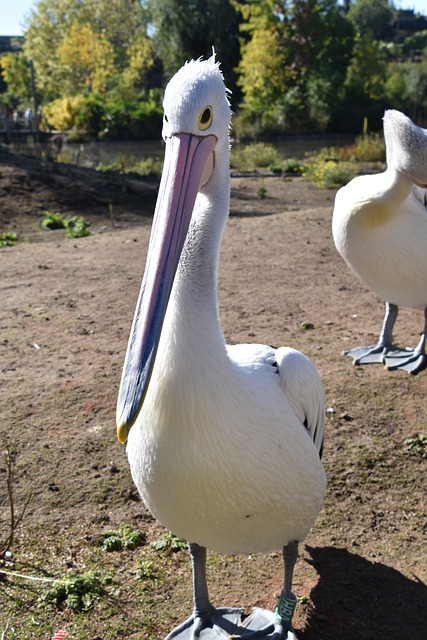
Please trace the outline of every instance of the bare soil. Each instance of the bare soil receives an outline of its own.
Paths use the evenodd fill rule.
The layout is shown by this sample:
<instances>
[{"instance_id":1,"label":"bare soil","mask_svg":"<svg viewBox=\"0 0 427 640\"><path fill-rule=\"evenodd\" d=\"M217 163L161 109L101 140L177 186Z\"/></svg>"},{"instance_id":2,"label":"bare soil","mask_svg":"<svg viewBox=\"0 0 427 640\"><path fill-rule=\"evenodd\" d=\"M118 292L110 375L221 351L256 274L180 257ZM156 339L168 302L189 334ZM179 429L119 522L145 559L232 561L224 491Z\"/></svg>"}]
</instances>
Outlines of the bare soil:
<instances>
[{"instance_id":1,"label":"bare soil","mask_svg":"<svg viewBox=\"0 0 427 640\"><path fill-rule=\"evenodd\" d=\"M49 638L60 629L68 630L68 638L94 640L161 639L191 611L191 573L186 551L161 555L151 546L163 533L139 500L131 480L124 448L115 440L115 404L128 334L144 265L157 181L103 174L62 165L51 165L0 155L0 232L17 230L21 241L14 247L0 249L0 427L2 446L18 452L13 485L16 516L29 501L12 543L12 557L0 563L0 570L36 577L61 578L87 571L108 572L112 580L106 594L86 613L74 612L65 606L42 608L38 597L47 584L0 573L0 634L2 638ZM231 214L222 247L218 292L223 326L228 342L255 342L290 345L306 353L319 369L327 396L327 434L324 457L328 478L327 500L315 526L302 547L293 583L300 600L294 622L301 640L361 640L397 638L425 639L427 626L426 497L426 464L422 446L410 449L408 440L426 432L427 372L414 377L398 372L388 372L380 366L356 367L341 353L345 348L377 341L383 315L383 303L357 281L334 249L330 228L334 191L319 190L303 178L237 177L232 178ZM219 605L239 605L249 612L253 606L274 607L282 582L282 556L280 552L231 558L209 554L209 578L212 600ZM44 211L84 215L91 224L90 237L66 240L63 231L43 231L38 224ZM98 547L101 533L127 524L146 533L146 544L132 551L105 553ZM395 340L403 346L416 344L422 325L422 312L402 309L397 325ZM9 533L9 504L6 463L0 459L0 543ZM162 566L152 583L138 581L138 566Z\"/></svg>"}]
</instances>

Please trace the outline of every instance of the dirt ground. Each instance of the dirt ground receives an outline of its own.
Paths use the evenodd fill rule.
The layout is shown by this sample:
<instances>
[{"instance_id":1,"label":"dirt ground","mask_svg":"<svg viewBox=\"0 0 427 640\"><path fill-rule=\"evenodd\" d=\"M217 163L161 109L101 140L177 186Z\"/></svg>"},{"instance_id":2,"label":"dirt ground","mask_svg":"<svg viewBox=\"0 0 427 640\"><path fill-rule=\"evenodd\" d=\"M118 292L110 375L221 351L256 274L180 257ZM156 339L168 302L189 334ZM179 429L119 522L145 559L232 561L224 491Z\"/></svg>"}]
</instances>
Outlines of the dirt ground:
<instances>
[{"instance_id":1,"label":"dirt ground","mask_svg":"<svg viewBox=\"0 0 427 640\"><path fill-rule=\"evenodd\" d=\"M165 579L150 590L135 584L135 567L153 552L149 543L161 536L161 530L141 504L132 485L124 448L115 440L115 404L128 334L144 265L157 181L100 175L93 171L67 167L40 166L37 162L0 156L0 232L17 230L21 241L14 247L0 249L0 433L3 447L17 450L13 500L18 515L28 498L27 510L16 532L11 558L0 565L5 570L33 576L58 577L108 565L114 576L109 605L100 603L83 616L62 608L47 613L37 605L38 584L28 594L24 580L0 573L0 634L2 638L48 638L63 627L70 639L107 640L130 638L160 640L191 610L191 574L185 550L164 558ZM231 214L222 246L218 294L224 331L228 341L292 345L307 354L318 367L327 394L327 431L324 460L328 476L328 495L318 521L302 546L293 588L301 599L294 622L301 640L361 640L397 638L424 639L427 627L426 492L424 447L409 447L426 429L427 371L415 377L386 371L380 366L356 367L341 353L346 347L376 342L383 317L383 303L358 282L335 251L330 231L334 191L319 190L303 178L237 177L232 178ZM210 555L209 576L212 600L219 605L274 607L282 582L281 553L226 558ZM126 523L147 533L147 545L134 551L102 556L95 546L101 532ZM89 238L65 239L63 231L43 231L38 224L44 211L83 214L91 224ZM396 326L396 341L403 346L416 344L423 320L421 311L402 310ZM5 462L0 460L0 543L8 535L9 513ZM267 197L258 197L262 186Z\"/></svg>"}]
</instances>

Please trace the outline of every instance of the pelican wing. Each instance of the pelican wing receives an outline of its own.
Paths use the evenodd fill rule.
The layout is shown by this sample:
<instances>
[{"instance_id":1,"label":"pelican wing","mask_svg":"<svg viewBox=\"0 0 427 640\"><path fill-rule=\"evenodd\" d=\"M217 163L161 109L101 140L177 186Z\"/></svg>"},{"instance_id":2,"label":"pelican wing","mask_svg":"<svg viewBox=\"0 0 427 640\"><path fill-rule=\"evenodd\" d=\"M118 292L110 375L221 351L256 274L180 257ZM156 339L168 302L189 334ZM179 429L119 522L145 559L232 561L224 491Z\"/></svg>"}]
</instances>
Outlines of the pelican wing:
<instances>
[{"instance_id":1,"label":"pelican wing","mask_svg":"<svg viewBox=\"0 0 427 640\"><path fill-rule=\"evenodd\" d=\"M281 386L285 392L295 412L310 434L321 456L323 448L325 429L325 397L322 384L316 368L310 360L299 351L286 347L276 349L275 354Z\"/></svg>"},{"instance_id":2,"label":"pelican wing","mask_svg":"<svg viewBox=\"0 0 427 640\"><path fill-rule=\"evenodd\" d=\"M244 370L246 375L273 374L286 395L297 417L309 433L321 456L323 447L325 428L325 397L322 384L316 368L310 360L300 352L294 349L286 347L275 348L270 346L259 344L239 344L226 347L230 358L237 366Z\"/></svg>"}]
</instances>

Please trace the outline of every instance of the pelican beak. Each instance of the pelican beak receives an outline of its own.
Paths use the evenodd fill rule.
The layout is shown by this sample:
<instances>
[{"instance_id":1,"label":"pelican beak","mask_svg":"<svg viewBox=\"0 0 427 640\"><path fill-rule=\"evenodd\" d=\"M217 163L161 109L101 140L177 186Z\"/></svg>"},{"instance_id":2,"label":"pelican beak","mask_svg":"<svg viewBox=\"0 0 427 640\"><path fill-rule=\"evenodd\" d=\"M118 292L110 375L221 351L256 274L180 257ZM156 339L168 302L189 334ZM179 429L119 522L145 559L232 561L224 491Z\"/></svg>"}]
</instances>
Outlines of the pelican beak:
<instances>
[{"instance_id":1,"label":"pelican beak","mask_svg":"<svg viewBox=\"0 0 427 640\"><path fill-rule=\"evenodd\" d=\"M145 269L129 339L122 375L117 408L117 435L119 442L124 443L141 409L149 384L165 314L176 271L189 226L196 198L200 189L208 180L213 168L213 152L217 137L210 135L202 137L187 134L178 134L166 139L165 159L154 216Z\"/></svg>"}]
</instances>

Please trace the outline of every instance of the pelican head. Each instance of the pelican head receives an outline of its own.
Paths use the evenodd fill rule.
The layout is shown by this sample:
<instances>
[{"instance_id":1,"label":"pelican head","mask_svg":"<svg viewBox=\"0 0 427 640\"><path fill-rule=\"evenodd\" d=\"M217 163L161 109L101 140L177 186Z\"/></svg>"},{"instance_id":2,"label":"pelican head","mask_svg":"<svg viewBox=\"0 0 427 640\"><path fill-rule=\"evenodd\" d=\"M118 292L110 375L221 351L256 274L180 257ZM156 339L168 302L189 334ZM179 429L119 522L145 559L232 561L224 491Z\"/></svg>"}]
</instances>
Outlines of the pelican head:
<instances>
[{"instance_id":1,"label":"pelican head","mask_svg":"<svg viewBox=\"0 0 427 640\"><path fill-rule=\"evenodd\" d=\"M164 114L162 135L165 142L165 159L154 216L144 275L133 321L122 376L117 409L117 434L120 442L125 442L128 433L137 418L145 398L154 364L164 318L178 265L191 221L198 194L207 190L215 172L216 158L220 151L229 147L229 132L231 112L223 77L213 55L209 60L199 60L188 62L176 73L167 86L163 102Z\"/></svg>"},{"instance_id":2,"label":"pelican head","mask_svg":"<svg viewBox=\"0 0 427 640\"><path fill-rule=\"evenodd\" d=\"M425 160L427 156L427 130L414 124L411 119L401 112L396 110L386 110L383 118L384 134L386 145L387 165L406 175L412 182L421 187L427 187L427 172Z\"/></svg>"}]
</instances>

